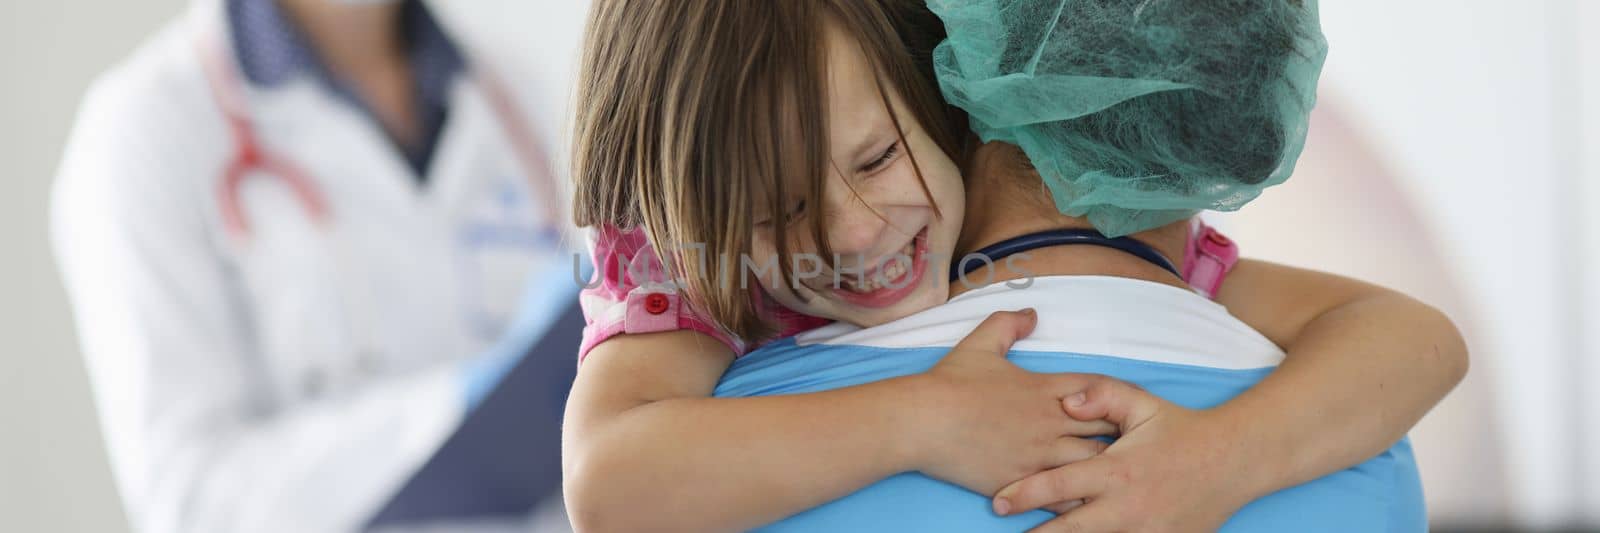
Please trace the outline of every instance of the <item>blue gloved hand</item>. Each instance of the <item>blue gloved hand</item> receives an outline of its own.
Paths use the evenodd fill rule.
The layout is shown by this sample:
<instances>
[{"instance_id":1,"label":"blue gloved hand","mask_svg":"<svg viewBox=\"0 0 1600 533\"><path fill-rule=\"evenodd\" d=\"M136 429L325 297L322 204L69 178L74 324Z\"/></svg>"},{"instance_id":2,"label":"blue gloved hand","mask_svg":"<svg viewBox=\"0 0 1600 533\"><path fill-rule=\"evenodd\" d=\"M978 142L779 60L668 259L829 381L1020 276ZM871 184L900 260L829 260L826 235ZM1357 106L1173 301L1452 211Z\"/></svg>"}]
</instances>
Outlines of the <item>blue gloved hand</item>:
<instances>
[{"instance_id":1,"label":"blue gloved hand","mask_svg":"<svg viewBox=\"0 0 1600 533\"><path fill-rule=\"evenodd\" d=\"M519 362L577 296L579 288L576 279L587 279L592 267L586 259L578 261L580 269L576 276L562 268L544 268L530 274L525 286L517 314L509 323L506 330L492 347L466 362L462 372L466 410L470 413L490 394Z\"/></svg>"},{"instance_id":2,"label":"blue gloved hand","mask_svg":"<svg viewBox=\"0 0 1600 533\"><path fill-rule=\"evenodd\" d=\"M463 374L463 390L465 397L466 412L471 412L496 388L504 377L522 358L527 346L508 342L510 338L503 338L500 342L483 353L466 362Z\"/></svg>"}]
</instances>

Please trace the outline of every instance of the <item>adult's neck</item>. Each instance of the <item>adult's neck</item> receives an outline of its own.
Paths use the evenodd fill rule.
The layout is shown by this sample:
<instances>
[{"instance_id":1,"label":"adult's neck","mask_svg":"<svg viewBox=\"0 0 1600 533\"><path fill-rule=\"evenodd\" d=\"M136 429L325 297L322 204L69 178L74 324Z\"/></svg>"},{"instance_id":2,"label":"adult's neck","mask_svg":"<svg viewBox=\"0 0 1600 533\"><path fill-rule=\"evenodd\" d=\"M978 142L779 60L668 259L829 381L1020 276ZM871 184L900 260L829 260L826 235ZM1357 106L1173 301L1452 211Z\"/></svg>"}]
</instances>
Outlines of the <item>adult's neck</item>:
<instances>
[{"instance_id":1,"label":"adult's neck","mask_svg":"<svg viewBox=\"0 0 1600 533\"><path fill-rule=\"evenodd\" d=\"M1015 147L1001 143L988 143L978 148L966 177L966 210L962 233L957 245L957 258L1004 240L1032 233L1056 229L1094 229L1085 218L1064 215L1058 211L1046 186L1036 171L1021 162L1021 156ZM1183 281L1168 271L1134 255L1101 246L1064 245L1037 249L1013 257L1010 261L978 269L966 276L971 283L956 282L951 285L951 296L976 288L985 282L1003 282L1029 277L1056 275L1101 275L1131 278L1187 288ZM1175 223L1129 236L1153 247L1181 268L1187 235L1186 222Z\"/></svg>"},{"instance_id":2,"label":"adult's neck","mask_svg":"<svg viewBox=\"0 0 1600 533\"><path fill-rule=\"evenodd\" d=\"M387 132L403 145L420 142L420 122L414 111L414 92L405 41L401 31L402 1L348 3L329 0L276 0L308 41L332 76L350 86L374 112Z\"/></svg>"}]
</instances>

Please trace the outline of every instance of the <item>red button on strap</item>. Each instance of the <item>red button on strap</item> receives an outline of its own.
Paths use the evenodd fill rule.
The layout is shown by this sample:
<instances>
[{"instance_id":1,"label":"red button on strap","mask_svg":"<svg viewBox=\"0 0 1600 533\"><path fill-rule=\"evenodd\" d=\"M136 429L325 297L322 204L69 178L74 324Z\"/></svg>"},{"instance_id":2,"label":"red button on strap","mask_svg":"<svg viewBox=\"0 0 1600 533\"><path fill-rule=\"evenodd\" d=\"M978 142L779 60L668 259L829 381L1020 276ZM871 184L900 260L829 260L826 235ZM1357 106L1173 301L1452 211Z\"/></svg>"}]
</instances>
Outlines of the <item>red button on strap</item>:
<instances>
[{"instance_id":1,"label":"red button on strap","mask_svg":"<svg viewBox=\"0 0 1600 533\"><path fill-rule=\"evenodd\" d=\"M1213 230L1214 231L1208 231L1205 238L1212 243L1219 246L1229 246L1232 242L1220 233Z\"/></svg>"},{"instance_id":2,"label":"red button on strap","mask_svg":"<svg viewBox=\"0 0 1600 533\"><path fill-rule=\"evenodd\" d=\"M658 315L664 313L669 309L670 303L667 295L659 293L655 293L647 295L644 302L644 308L649 314Z\"/></svg>"}]
</instances>

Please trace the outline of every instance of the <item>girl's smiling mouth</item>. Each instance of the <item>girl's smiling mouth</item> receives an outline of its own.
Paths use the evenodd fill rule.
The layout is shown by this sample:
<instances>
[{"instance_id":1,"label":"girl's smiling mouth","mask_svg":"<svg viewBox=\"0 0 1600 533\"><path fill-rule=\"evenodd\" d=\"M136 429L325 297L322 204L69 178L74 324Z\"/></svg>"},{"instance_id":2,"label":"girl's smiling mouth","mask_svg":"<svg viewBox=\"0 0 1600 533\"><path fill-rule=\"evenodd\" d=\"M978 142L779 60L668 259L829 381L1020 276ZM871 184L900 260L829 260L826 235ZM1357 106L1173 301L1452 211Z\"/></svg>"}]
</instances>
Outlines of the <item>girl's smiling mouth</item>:
<instances>
[{"instance_id":1,"label":"girl's smiling mouth","mask_svg":"<svg viewBox=\"0 0 1600 533\"><path fill-rule=\"evenodd\" d=\"M829 289L841 300L860 307L879 308L894 305L919 288L928 266L928 228L925 227L897 252L878 262L872 269L859 272L840 273L836 279L837 283Z\"/></svg>"}]
</instances>

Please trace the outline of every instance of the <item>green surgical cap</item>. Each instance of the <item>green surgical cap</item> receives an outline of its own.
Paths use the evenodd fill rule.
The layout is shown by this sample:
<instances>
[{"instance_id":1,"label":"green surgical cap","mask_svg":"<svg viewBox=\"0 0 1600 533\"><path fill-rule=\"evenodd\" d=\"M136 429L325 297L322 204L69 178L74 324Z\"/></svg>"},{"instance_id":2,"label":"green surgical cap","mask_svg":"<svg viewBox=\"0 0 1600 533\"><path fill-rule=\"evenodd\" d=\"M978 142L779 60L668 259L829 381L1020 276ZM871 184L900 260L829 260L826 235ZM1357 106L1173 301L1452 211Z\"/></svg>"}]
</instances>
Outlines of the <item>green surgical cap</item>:
<instances>
[{"instance_id":1,"label":"green surgical cap","mask_svg":"<svg viewBox=\"0 0 1600 533\"><path fill-rule=\"evenodd\" d=\"M944 22L949 38L934 51L935 68L946 100L969 113L973 129L983 141L1005 141L1021 147L1048 185L1058 209L1069 216L1084 216L1101 231L1113 237L1146 230L1190 217L1201 210L1235 210L1289 177L1302 150L1327 45L1321 33L1316 0L929 0L929 6Z\"/></svg>"}]
</instances>

